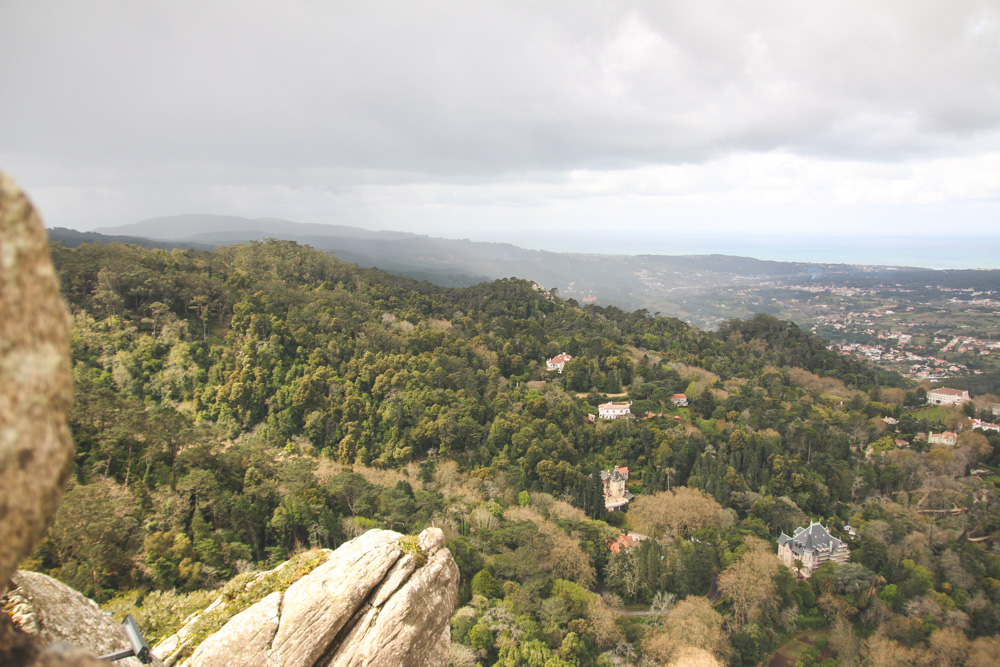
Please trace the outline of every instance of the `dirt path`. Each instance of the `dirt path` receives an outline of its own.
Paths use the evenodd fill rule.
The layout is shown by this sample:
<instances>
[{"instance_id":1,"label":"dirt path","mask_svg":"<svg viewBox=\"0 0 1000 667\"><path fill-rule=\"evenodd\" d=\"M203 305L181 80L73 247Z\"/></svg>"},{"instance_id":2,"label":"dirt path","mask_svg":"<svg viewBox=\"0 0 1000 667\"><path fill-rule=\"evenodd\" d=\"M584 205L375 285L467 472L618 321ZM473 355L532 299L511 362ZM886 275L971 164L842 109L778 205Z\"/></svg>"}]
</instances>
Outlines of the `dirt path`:
<instances>
[{"instance_id":1,"label":"dirt path","mask_svg":"<svg viewBox=\"0 0 1000 667\"><path fill-rule=\"evenodd\" d=\"M666 612L664 611L649 610L643 611L636 611L614 610L618 616L627 617L643 617L660 615Z\"/></svg>"}]
</instances>

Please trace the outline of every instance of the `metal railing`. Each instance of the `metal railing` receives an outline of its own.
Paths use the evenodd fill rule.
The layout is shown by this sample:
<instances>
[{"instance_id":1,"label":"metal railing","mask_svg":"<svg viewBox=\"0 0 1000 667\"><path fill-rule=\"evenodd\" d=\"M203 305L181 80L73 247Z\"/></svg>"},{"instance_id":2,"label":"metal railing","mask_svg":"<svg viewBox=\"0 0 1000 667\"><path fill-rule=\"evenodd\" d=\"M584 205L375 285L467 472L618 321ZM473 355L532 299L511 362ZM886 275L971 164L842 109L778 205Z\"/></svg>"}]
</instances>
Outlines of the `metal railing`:
<instances>
[{"instance_id":1,"label":"metal railing","mask_svg":"<svg viewBox=\"0 0 1000 667\"><path fill-rule=\"evenodd\" d=\"M142 664L148 664L152 662L153 657L147 644L142 635L136 622L130 613L125 618L122 624L132 648L102 656L98 659L104 660L117 661L126 658L135 656Z\"/></svg>"}]
</instances>

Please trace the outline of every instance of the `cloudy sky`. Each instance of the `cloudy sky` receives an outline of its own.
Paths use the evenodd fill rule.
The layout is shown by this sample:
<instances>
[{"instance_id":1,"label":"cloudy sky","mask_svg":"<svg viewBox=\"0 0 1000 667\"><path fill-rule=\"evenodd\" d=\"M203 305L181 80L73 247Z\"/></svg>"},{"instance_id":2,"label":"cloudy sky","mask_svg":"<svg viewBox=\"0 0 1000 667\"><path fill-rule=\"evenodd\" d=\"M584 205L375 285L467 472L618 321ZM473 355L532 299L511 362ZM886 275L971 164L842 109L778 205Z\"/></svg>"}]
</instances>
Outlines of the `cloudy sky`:
<instances>
[{"instance_id":1,"label":"cloudy sky","mask_svg":"<svg viewBox=\"0 0 1000 667\"><path fill-rule=\"evenodd\" d=\"M124 224L155 216L200 212L354 225L570 250L665 251L681 238L780 238L957 235L1000 238L1000 1L918 0L699 2L483 1L103 1L4 0L0 5L0 164L28 189L50 225L86 229Z\"/></svg>"}]
</instances>

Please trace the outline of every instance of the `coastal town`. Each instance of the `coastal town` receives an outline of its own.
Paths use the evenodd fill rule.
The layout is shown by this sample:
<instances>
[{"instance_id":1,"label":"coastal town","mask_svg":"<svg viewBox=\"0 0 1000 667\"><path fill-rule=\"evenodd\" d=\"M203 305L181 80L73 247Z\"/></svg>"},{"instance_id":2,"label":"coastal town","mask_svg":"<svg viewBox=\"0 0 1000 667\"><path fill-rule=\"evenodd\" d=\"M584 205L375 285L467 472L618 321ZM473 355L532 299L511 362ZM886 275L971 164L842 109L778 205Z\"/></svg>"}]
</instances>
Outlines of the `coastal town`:
<instances>
[{"instance_id":1,"label":"coastal town","mask_svg":"<svg viewBox=\"0 0 1000 667\"><path fill-rule=\"evenodd\" d=\"M826 287L795 285L787 289L814 295L810 300L823 302L800 308L800 313L809 314L811 331L835 342L835 347L843 353L866 358L879 365L913 379L935 381L981 374L996 369L1000 352L1000 342L997 338L1000 303L992 292L927 286L920 292L906 288L880 285L876 288ZM825 301L840 301L836 306Z\"/></svg>"},{"instance_id":2,"label":"coastal town","mask_svg":"<svg viewBox=\"0 0 1000 667\"><path fill-rule=\"evenodd\" d=\"M1000 373L1000 290L926 284L900 278L858 285L818 279L816 283L766 281L751 287L722 291L712 295L719 308L719 320L736 315L744 308L772 313L829 340L832 348L844 354L868 359L877 365L917 381L938 382ZM978 384L994 394L994 389L981 380Z\"/></svg>"}]
</instances>

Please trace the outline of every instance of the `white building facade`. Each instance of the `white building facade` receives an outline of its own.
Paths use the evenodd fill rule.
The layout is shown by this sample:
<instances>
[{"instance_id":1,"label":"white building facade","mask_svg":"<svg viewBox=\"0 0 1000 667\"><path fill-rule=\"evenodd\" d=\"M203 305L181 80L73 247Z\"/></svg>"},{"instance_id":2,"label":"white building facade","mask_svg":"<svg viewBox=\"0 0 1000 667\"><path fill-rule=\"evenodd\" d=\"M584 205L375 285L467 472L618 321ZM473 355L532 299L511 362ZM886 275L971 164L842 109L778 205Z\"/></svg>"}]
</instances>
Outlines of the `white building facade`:
<instances>
[{"instance_id":1,"label":"white building facade","mask_svg":"<svg viewBox=\"0 0 1000 667\"><path fill-rule=\"evenodd\" d=\"M782 533L778 541L778 557L791 571L796 572L796 560L801 561L801 570L798 575L807 578L819 567L828 561L842 564L849 561L850 551L844 542L832 536L827 529L818 522L813 522L807 528L797 527L792 537Z\"/></svg>"},{"instance_id":2,"label":"white building facade","mask_svg":"<svg viewBox=\"0 0 1000 667\"><path fill-rule=\"evenodd\" d=\"M927 395L927 403L935 405L958 405L971 400L968 391L964 390L945 388L939 388L930 391Z\"/></svg>"},{"instance_id":3,"label":"white building facade","mask_svg":"<svg viewBox=\"0 0 1000 667\"><path fill-rule=\"evenodd\" d=\"M598 417L601 419L610 419L627 418L631 416L630 407L631 403L615 403L600 404L598 407Z\"/></svg>"},{"instance_id":4,"label":"white building facade","mask_svg":"<svg viewBox=\"0 0 1000 667\"><path fill-rule=\"evenodd\" d=\"M562 373L566 364L572 359L571 355L562 353L546 361L547 370Z\"/></svg>"}]
</instances>

